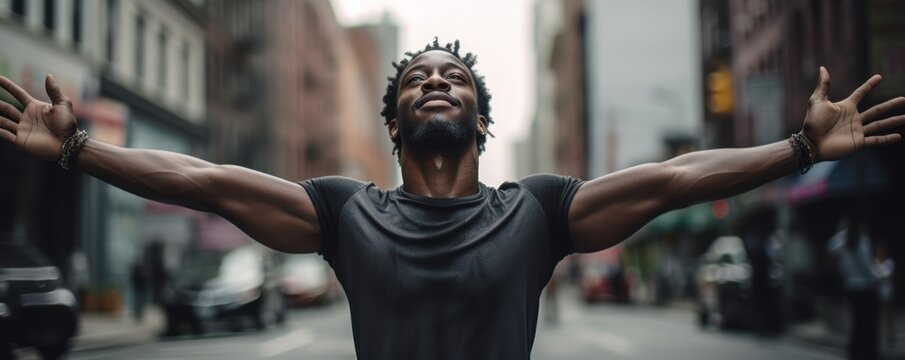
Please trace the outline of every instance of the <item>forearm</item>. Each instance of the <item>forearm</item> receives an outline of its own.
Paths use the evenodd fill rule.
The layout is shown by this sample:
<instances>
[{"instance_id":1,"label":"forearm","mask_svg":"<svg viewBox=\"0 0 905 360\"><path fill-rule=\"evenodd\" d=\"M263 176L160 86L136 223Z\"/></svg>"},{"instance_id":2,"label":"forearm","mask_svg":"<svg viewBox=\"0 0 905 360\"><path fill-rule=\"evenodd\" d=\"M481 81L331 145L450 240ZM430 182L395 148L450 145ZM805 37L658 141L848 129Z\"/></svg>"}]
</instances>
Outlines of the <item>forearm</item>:
<instances>
[{"instance_id":1,"label":"forearm","mask_svg":"<svg viewBox=\"0 0 905 360\"><path fill-rule=\"evenodd\" d=\"M689 153L664 162L671 170L672 176L665 189L669 195L668 208L677 208L700 202L732 196L752 189L791 173L797 169L798 163L795 153L788 141L781 141L770 144L748 148L736 148L708 150Z\"/></svg>"},{"instance_id":2,"label":"forearm","mask_svg":"<svg viewBox=\"0 0 905 360\"><path fill-rule=\"evenodd\" d=\"M80 170L101 180L139 196L158 201L189 207L197 210L212 211L206 184L210 179L209 174L217 165L186 155L166 151L122 148L89 139L78 155L77 165Z\"/></svg>"}]
</instances>

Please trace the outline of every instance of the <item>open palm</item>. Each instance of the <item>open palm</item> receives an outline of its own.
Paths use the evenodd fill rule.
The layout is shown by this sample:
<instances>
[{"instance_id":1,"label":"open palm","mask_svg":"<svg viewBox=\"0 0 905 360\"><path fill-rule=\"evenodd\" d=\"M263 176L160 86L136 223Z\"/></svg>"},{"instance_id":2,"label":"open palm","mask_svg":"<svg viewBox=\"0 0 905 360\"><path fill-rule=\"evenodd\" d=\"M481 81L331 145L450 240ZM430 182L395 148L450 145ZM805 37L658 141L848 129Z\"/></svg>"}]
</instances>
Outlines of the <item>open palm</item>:
<instances>
[{"instance_id":1,"label":"open palm","mask_svg":"<svg viewBox=\"0 0 905 360\"><path fill-rule=\"evenodd\" d=\"M905 97L899 97L875 106L863 112L858 112L858 103L872 91L881 80L880 75L874 75L845 99L834 103L827 99L830 81L829 73L821 66L819 83L809 101L809 107L802 130L803 134L814 143L817 161L838 159L866 147L893 143L901 139L901 134L888 132L892 129L905 124L905 116L895 116L877 120L883 114L897 107L905 105Z\"/></svg>"},{"instance_id":2,"label":"open palm","mask_svg":"<svg viewBox=\"0 0 905 360\"><path fill-rule=\"evenodd\" d=\"M62 144L64 140L76 131L77 125L70 100L64 96L51 75L48 75L45 81L45 87L52 103L48 103L34 99L32 96L7 78L0 76L0 86L6 90L18 100L24 107L24 111L20 111L10 104L0 101L0 137L14 144L25 153L42 160L55 160L59 158Z\"/></svg>"}]
</instances>

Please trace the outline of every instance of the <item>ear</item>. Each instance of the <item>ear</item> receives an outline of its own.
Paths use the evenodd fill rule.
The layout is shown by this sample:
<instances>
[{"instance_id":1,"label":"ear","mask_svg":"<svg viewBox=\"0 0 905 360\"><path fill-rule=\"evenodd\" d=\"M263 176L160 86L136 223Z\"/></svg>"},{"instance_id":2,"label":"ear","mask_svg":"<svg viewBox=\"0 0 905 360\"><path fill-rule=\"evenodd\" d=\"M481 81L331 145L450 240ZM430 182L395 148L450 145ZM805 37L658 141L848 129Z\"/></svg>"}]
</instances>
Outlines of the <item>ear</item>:
<instances>
[{"instance_id":1,"label":"ear","mask_svg":"<svg viewBox=\"0 0 905 360\"><path fill-rule=\"evenodd\" d=\"M398 124L397 120L394 118L387 123L388 132L391 139L396 140L396 139L398 135Z\"/></svg>"},{"instance_id":2,"label":"ear","mask_svg":"<svg viewBox=\"0 0 905 360\"><path fill-rule=\"evenodd\" d=\"M489 132L487 130L488 124L488 122L485 116L481 115L478 116L477 130L480 134L485 135Z\"/></svg>"}]
</instances>

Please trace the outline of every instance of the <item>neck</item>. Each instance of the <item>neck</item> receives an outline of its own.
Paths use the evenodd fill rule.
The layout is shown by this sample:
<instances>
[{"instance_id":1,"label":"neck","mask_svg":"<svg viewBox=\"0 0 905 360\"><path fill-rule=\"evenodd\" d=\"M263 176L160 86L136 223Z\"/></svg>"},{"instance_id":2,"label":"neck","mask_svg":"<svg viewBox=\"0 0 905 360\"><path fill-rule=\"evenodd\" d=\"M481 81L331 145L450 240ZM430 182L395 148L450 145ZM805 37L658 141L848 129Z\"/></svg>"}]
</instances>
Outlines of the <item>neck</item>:
<instances>
[{"instance_id":1,"label":"neck","mask_svg":"<svg viewBox=\"0 0 905 360\"><path fill-rule=\"evenodd\" d=\"M478 193L478 156L476 148L473 144L469 149L458 152L438 153L418 153L414 151L402 151L400 155L400 163L403 181L403 187L406 192L423 196L437 198L449 198L469 196Z\"/></svg>"}]
</instances>

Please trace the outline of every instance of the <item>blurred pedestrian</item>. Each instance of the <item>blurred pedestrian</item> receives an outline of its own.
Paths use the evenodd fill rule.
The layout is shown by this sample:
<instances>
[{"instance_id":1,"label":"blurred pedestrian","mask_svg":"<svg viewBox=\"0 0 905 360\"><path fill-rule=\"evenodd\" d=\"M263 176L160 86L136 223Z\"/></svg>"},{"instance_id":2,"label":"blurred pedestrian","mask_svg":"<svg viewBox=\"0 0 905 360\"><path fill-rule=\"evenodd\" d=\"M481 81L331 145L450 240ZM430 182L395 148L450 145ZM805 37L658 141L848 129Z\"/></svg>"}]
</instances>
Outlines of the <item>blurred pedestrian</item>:
<instances>
[{"instance_id":1,"label":"blurred pedestrian","mask_svg":"<svg viewBox=\"0 0 905 360\"><path fill-rule=\"evenodd\" d=\"M848 357L852 360L873 360L878 358L878 334L879 278L874 270L870 240L867 234L866 225L856 217L840 221L839 230L828 242L828 248L837 258L840 272L842 276L848 302L850 324L849 329Z\"/></svg>"},{"instance_id":2,"label":"blurred pedestrian","mask_svg":"<svg viewBox=\"0 0 905 360\"><path fill-rule=\"evenodd\" d=\"M895 343L895 311L893 306L894 288L893 278L895 267L894 260L888 257L886 243L880 242L876 246L875 271L880 280L879 287L880 314L882 334L887 344L891 345Z\"/></svg>"},{"instance_id":3,"label":"blurred pedestrian","mask_svg":"<svg viewBox=\"0 0 905 360\"><path fill-rule=\"evenodd\" d=\"M558 300L558 293L561 286L562 280L566 275L567 264L560 262L556 267L555 265L554 270L547 285L544 290L545 298L544 308L545 320L549 325L555 325L559 323L560 318Z\"/></svg>"},{"instance_id":4,"label":"blurred pedestrian","mask_svg":"<svg viewBox=\"0 0 905 360\"><path fill-rule=\"evenodd\" d=\"M153 238L145 248L145 252L148 263L148 271L150 286L151 297L154 304L162 304L164 291L168 285L169 273L165 264L165 259L164 255L165 247L164 242L158 238Z\"/></svg>"},{"instance_id":5,"label":"blurred pedestrian","mask_svg":"<svg viewBox=\"0 0 905 360\"><path fill-rule=\"evenodd\" d=\"M136 257L132 264L130 277L132 288L132 314L136 322L142 322L143 320L144 310L148 296L147 292L149 276L147 267L144 262L142 257Z\"/></svg>"},{"instance_id":6,"label":"blurred pedestrian","mask_svg":"<svg viewBox=\"0 0 905 360\"><path fill-rule=\"evenodd\" d=\"M657 266L654 277L655 285L655 303L659 306L664 306L683 295L683 290L685 286L685 269L677 255L675 255L675 250L670 249L666 252Z\"/></svg>"},{"instance_id":7,"label":"blurred pedestrian","mask_svg":"<svg viewBox=\"0 0 905 360\"><path fill-rule=\"evenodd\" d=\"M751 297L754 323L759 336L768 336L779 330L782 320L782 315L776 300L777 294L775 290L776 279L771 278L771 273L775 273L774 260L771 256L771 251L775 238L767 232L772 228L768 226L763 226L748 233L745 239L746 250L750 267Z\"/></svg>"},{"instance_id":8,"label":"blurred pedestrian","mask_svg":"<svg viewBox=\"0 0 905 360\"><path fill-rule=\"evenodd\" d=\"M321 177L294 183L238 166L216 165L187 155L155 150L128 149L94 140L78 127L72 105L51 76L46 76L45 85L51 104L36 99L5 77L0 77L0 85L19 101L24 111L0 100L0 137L28 155L79 170L144 197L219 214L265 245L287 252L320 252L335 270L349 300L356 351L359 357L389 359L406 358L529 359L536 331L541 292L562 257L577 252L596 252L619 244L659 214L693 204L739 194L796 171L807 172L815 162L839 159L866 147L894 143L902 138L894 129L905 124L905 117L883 117L883 113L905 105L905 98L895 98L859 113L858 104L881 80L874 75L844 100L832 103L828 98L830 75L823 67L800 131L785 140L756 147L708 150L688 153L660 163L639 165L589 181L552 174L534 175L493 188L479 182L478 159L490 134L490 92L474 68L477 56L459 53L459 42L442 45L436 40L395 64L396 74L389 78L381 114L400 166L403 182L399 188L383 190L370 183L343 177Z\"/></svg>"},{"instance_id":9,"label":"blurred pedestrian","mask_svg":"<svg viewBox=\"0 0 905 360\"><path fill-rule=\"evenodd\" d=\"M86 289L90 281L90 274L87 259L84 253L79 248L70 255L68 263L68 287L75 295L81 307L83 303Z\"/></svg>"}]
</instances>

